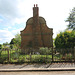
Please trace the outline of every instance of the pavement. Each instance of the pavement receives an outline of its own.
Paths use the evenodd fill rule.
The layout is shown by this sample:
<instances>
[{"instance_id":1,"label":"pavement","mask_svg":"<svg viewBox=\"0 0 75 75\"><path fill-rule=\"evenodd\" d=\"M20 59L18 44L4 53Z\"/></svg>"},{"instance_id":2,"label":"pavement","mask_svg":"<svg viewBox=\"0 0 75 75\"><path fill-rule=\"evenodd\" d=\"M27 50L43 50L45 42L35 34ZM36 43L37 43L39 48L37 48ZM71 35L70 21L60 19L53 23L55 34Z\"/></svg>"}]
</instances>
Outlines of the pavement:
<instances>
[{"instance_id":1,"label":"pavement","mask_svg":"<svg viewBox=\"0 0 75 75\"><path fill-rule=\"evenodd\" d=\"M20 72L27 71L25 72L30 71L75 71L75 63L54 63L50 64L52 63L48 64L50 63L46 64L30 64L27 63L23 64L0 64L0 72Z\"/></svg>"}]
</instances>

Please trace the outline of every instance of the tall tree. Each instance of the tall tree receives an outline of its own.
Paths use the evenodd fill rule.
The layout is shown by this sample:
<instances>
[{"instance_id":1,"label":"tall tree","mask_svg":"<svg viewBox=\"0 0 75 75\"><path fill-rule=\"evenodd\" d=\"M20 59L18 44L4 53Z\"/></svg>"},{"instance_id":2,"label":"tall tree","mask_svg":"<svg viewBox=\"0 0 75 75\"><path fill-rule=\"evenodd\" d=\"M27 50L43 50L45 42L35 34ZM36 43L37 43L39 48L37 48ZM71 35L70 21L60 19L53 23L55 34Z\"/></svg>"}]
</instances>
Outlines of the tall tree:
<instances>
[{"instance_id":1,"label":"tall tree","mask_svg":"<svg viewBox=\"0 0 75 75\"><path fill-rule=\"evenodd\" d=\"M70 29L75 30L75 6L70 13L70 14L67 20L65 21L68 22L69 22L68 29Z\"/></svg>"},{"instance_id":2,"label":"tall tree","mask_svg":"<svg viewBox=\"0 0 75 75\"><path fill-rule=\"evenodd\" d=\"M15 35L16 43L17 44L21 45L21 37L19 33L18 33Z\"/></svg>"},{"instance_id":3,"label":"tall tree","mask_svg":"<svg viewBox=\"0 0 75 75\"><path fill-rule=\"evenodd\" d=\"M11 44L13 44L17 46L18 47L20 47L21 43L21 37L19 33L18 33L14 36L16 37L12 39L10 43Z\"/></svg>"},{"instance_id":4,"label":"tall tree","mask_svg":"<svg viewBox=\"0 0 75 75\"><path fill-rule=\"evenodd\" d=\"M15 44L16 43L16 39L14 38L13 38L10 43L11 44Z\"/></svg>"}]
</instances>

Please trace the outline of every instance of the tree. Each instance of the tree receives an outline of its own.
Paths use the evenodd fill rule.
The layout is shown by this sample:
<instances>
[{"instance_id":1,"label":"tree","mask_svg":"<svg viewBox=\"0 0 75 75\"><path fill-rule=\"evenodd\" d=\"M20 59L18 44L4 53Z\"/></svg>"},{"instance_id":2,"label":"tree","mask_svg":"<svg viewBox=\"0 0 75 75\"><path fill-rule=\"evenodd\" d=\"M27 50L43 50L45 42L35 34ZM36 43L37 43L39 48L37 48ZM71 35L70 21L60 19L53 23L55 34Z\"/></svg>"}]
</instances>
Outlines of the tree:
<instances>
[{"instance_id":1,"label":"tree","mask_svg":"<svg viewBox=\"0 0 75 75\"><path fill-rule=\"evenodd\" d=\"M70 29L75 30L75 6L70 13L70 14L67 20L65 21L68 22L69 22L68 29Z\"/></svg>"},{"instance_id":2,"label":"tree","mask_svg":"<svg viewBox=\"0 0 75 75\"><path fill-rule=\"evenodd\" d=\"M75 44L75 31L66 31L64 32L60 32L55 39L55 44L56 48L74 48Z\"/></svg>"},{"instance_id":3,"label":"tree","mask_svg":"<svg viewBox=\"0 0 75 75\"><path fill-rule=\"evenodd\" d=\"M15 36L16 41L16 45L17 43L20 47L21 43L21 37L19 33L18 32Z\"/></svg>"},{"instance_id":4,"label":"tree","mask_svg":"<svg viewBox=\"0 0 75 75\"><path fill-rule=\"evenodd\" d=\"M10 44L16 45L18 47L22 46L21 45L21 37L19 33L18 33L14 36L16 37L11 40Z\"/></svg>"},{"instance_id":5,"label":"tree","mask_svg":"<svg viewBox=\"0 0 75 75\"><path fill-rule=\"evenodd\" d=\"M2 49L2 45L0 43L0 49Z\"/></svg>"},{"instance_id":6,"label":"tree","mask_svg":"<svg viewBox=\"0 0 75 75\"><path fill-rule=\"evenodd\" d=\"M16 40L17 39L13 38L10 43L11 44L16 44Z\"/></svg>"},{"instance_id":7,"label":"tree","mask_svg":"<svg viewBox=\"0 0 75 75\"><path fill-rule=\"evenodd\" d=\"M10 45L8 44L10 43L7 42L3 43L3 45Z\"/></svg>"},{"instance_id":8,"label":"tree","mask_svg":"<svg viewBox=\"0 0 75 75\"><path fill-rule=\"evenodd\" d=\"M1 57L2 49L2 45L0 43L0 55Z\"/></svg>"}]
</instances>

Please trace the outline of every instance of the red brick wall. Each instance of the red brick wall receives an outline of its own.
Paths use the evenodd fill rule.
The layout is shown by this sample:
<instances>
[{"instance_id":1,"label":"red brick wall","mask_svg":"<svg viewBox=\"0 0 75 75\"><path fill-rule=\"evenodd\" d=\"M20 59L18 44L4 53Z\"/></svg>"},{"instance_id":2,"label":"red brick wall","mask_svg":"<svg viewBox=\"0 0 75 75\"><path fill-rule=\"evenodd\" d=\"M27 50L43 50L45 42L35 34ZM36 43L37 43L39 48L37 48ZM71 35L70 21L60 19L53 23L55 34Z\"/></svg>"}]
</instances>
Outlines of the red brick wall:
<instances>
[{"instance_id":1,"label":"red brick wall","mask_svg":"<svg viewBox=\"0 0 75 75\"><path fill-rule=\"evenodd\" d=\"M41 24L41 29L39 24L36 28L37 30L36 29L37 33L36 34L38 39L38 43L39 45L37 46L42 47L52 47L53 43L52 34L53 36L53 30L49 28L44 24ZM25 29L22 31L21 32L21 49L24 51L27 47L28 49L28 45L30 41L34 42L33 35L34 37L32 30L33 32L32 25L27 25ZM32 42L32 44L33 44L33 43Z\"/></svg>"},{"instance_id":2,"label":"red brick wall","mask_svg":"<svg viewBox=\"0 0 75 75\"><path fill-rule=\"evenodd\" d=\"M52 40L53 30L52 29L47 27L45 19L43 17L39 17L39 12L38 14L39 9L36 4L36 8L34 4L33 11L33 17L27 20L26 24L27 22L27 24L24 30L22 31L21 32L21 48L24 53L25 49L29 48L30 47L35 48L37 45L38 49L40 47L52 47L53 45L53 38ZM31 44L31 45L30 46L30 44Z\"/></svg>"}]
</instances>

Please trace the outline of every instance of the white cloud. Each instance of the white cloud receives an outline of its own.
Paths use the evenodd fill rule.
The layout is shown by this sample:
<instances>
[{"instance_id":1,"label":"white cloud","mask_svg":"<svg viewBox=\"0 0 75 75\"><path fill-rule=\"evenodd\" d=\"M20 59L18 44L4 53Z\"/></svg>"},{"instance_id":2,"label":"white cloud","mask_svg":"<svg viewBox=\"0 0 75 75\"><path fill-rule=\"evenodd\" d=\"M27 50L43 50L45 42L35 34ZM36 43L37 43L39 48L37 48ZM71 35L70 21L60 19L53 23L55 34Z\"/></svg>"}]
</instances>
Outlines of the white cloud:
<instances>
[{"instance_id":1,"label":"white cloud","mask_svg":"<svg viewBox=\"0 0 75 75\"><path fill-rule=\"evenodd\" d=\"M12 38L14 38L17 33L21 33L19 32L21 31L25 28L15 29L11 30L11 32L7 29L10 28L9 26L8 28L4 28L4 30L0 30L0 43L10 42Z\"/></svg>"},{"instance_id":2,"label":"white cloud","mask_svg":"<svg viewBox=\"0 0 75 75\"><path fill-rule=\"evenodd\" d=\"M2 41L2 38L0 38L0 41Z\"/></svg>"},{"instance_id":3,"label":"white cloud","mask_svg":"<svg viewBox=\"0 0 75 75\"><path fill-rule=\"evenodd\" d=\"M56 24L52 22L58 21L59 18L59 21L61 17L61 20L65 20L67 17L70 9L72 9L75 5L75 0L61 0L63 1L59 0L30 0L32 1L28 0L0 0L0 14L6 18L7 20L8 25L13 24L14 26L15 23L19 23L17 24L24 22L30 17L33 15L32 10L33 5L36 3L38 4L39 8L40 16L42 16L46 19L48 26L50 27L52 26L49 26L51 23L55 25Z\"/></svg>"},{"instance_id":4,"label":"white cloud","mask_svg":"<svg viewBox=\"0 0 75 75\"><path fill-rule=\"evenodd\" d=\"M18 19L20 18L15 18L15 23L20 24L24 22L25 22L25 18L22 18Z\"/></svg>"},{"instance_id":5,"label":"white cloud","mask_svg":"<svg viewBox=\"0 0 75 75\"><path fill-rule=\"evenodd\" d=\"M64 20L66 20L69 15L70 10L75 6L75 0L0 0L0 16L2 16L2 18L0 18L0 22L1 24L9 26L5 28L5 26L1 29L2 28L0 27L1 30L0 30L0 40L2 40L2 42L8 41L12 40L10 39L13 38L15 34L19 32L25 28L21 28L19 30L16 26L16 24L26 23L26 20L31 17L33 16L33 12L32 8L34 4L38 4L39 8L39 15L45 18L46 21L49 28L53 28L54 36L55 37L58 32L64 30L66 28L67 22L66 24ZM15 29L11 26L14 25L15 27ZM12 29L10 32L9 29ZM3 31L2 29L4 29Z\"/></svg>"},{"instance_id":6,"label":"white cloud","mask_svg":"<svg viewBox=\"0 0 75 75\"><path fill-rule=\"evenodd\" d=\"M0 19L0 24L3 20L4 19Z\"/></svg>"},{"instance_id":7,"label":"white cloud","mask_svg":"<svg viewBox=\"0 0 75 75\"><path fill-rule=\"evenodd\" d=\"M13 27L9 26L8 25L8 29L11 29Z\"/></svg>"},{"instance_id":8,"label":"white cloud","mask_svg":"<svg viewBox=\"0 0 75 75\"><path fill-rule=\"evenodd\" d=\"M4 15L5 17L11 19L11 18L20 17L20 12L18 8L18 1L16 0L0 0L0 14Z\"/></svg>"},{"instance_id":9,"label":"white cloud","mask_svg":"<svg viewBox=\"0 0 75 75\"><path fill-rule=\"evenodd\" d=\"M21 31L25 28L21 28L17 29L14 29L11 31L13 35L16 35L18 32L20 35L20 31Z\"/></svg>"},{"instance_id":10,"label":"white cloud","mask_svg":"<svg viewBox=\"0 0 75 75\"><path fill-rule=\"evenodd\" d=\"M10 42L13 37L14 39L14 36L10 31L6 30L0 30L0 43L6 42Z\"/></svg>"},{"instance_id":11,"label":"white cloud","mask_svg":"<svg viewBox=\"0 0 75 75\"><path fill-rule=\"evenodd\" d=\"M6 28L2 28L4 29L2 30L9 31L9 29L12 29L12 26L7 26Z\"/></svg>"},{"instance_id":12,"label":"white cloud","mask_svg":"<svg viewBox=\"0 0 75 75\"><path fill-rule=\"evenodd\" d=\"M14 21L17 19L21 19L24 18L24 14L21 14L20 9L18 7L20 3L20 0L0 0L0 15L5 18L6 22L7 20L7 25L11 25L9 24L13 25L18 22ZM23 21L22 20L22 22L23 22Z\"/></svg>"}]
</instances>

